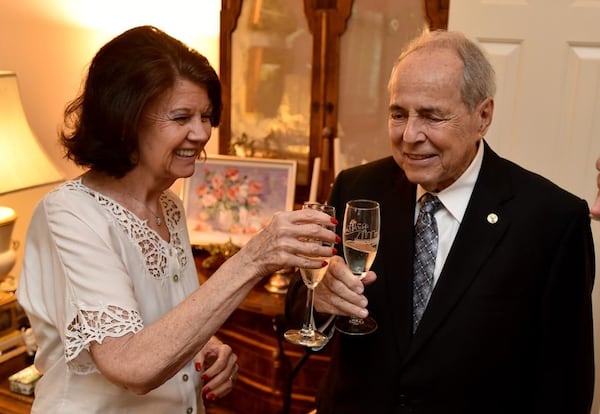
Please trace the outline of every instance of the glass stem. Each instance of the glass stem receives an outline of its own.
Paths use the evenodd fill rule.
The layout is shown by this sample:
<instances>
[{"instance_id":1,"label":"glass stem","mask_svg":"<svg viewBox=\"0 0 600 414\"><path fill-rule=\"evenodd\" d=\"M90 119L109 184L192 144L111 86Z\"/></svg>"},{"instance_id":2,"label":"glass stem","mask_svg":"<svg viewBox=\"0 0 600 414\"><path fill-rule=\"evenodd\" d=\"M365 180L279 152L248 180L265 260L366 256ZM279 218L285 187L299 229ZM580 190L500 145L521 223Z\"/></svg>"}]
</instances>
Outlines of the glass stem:
<instances>
[{"instance_id":1,"label":"glass stem","mask_svg":"<svg viewBox=\"0 0 600 414\"><path fill-rule=\"evenodd\" d=\"M314 289L309 287L307 293L306 308L305 317L302 329L301 328L301 333L303 336L312 337L314 336L315 326L313 314L314 298Z\"/></svg>"}]
</instances>

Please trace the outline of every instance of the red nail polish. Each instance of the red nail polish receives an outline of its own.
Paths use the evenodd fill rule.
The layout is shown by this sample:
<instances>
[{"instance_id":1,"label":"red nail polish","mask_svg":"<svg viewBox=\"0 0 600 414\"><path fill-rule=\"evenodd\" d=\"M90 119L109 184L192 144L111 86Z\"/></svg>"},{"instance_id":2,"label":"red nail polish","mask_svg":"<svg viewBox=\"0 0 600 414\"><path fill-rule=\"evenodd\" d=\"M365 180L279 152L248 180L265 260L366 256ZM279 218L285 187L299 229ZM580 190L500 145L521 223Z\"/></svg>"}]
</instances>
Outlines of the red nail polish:
<instances>
[{"instance_id":1,"label":"red nail polish","mask_svg":"<svg viewBox=\"0 0 600 414\"><path fill-rule=\"evenodd\" d=\"M203 387L202 389L202 393L206 395L211 391L209 387Z\"/></svg>"},{"instance_id":2,"label":"red nail polish","mask_svg":"<svg viewBox=\"0 0 600 414\"><path fill-rule=\"evenodd\" d=\"M336 225L338 224L338 220L334 217L332 217L331 220L332 224Z\"/></svg>"},{"instance_id":3,"label":"red nail polish","mask_svg":"<svg viewBox=\"0 0 600 414\"><path fill-rule=\"evenodd\" d=\"M338 251L335 247L332 249L333 255L337 255Z\"/></svg>"},{"instance_id":4,"label":"red nail polish","mask_svg":"<svg viewBox=\"0 0 600 414\"><path fill-rule=\"evenodd\" d=\"M339 243L341 240L342 239L338 236L336 236L336 243Z\"/></svg>"},{"instance_id":5,"label":"red nail polish","mask_svg":"<svg viewBox=\"0 0 600 414\"><path fill-rule=\"evenodd\" d=\"M328 262L327 261L323 261L321 267L325 267L328 266Z\"/></svg>"},{"instance_id":6,"label":"red nail polish","mask_svg":"<svg viewBox=\"0 0 600 414\"><path fill-rule=\"evenodd\" d=\"M201 380L204 381L206 381L208 379L208 375L204 374L201 376Z\"/></svg>"},{"instance_id":7,"label":"red nail polish","mask_svg":"<svg viewBox=\"0 0 600 414\"><path fill-rule=\"evenodd\" d=\"M201 371L202 367L202 364L200 362L196 362L195 365L195 369L197 372Z\"/></svg>"},{"instance_id":8,"label":"red nail polish","mask_svg":"<svg viewBox=\"0 0 600 414\"><path fill-rule=\"evenodd\" d=\"M216 395L212 393L210 393L207 395L207 399L211 401L214 401L216 399Z\"/></svg>"}]
</instances>

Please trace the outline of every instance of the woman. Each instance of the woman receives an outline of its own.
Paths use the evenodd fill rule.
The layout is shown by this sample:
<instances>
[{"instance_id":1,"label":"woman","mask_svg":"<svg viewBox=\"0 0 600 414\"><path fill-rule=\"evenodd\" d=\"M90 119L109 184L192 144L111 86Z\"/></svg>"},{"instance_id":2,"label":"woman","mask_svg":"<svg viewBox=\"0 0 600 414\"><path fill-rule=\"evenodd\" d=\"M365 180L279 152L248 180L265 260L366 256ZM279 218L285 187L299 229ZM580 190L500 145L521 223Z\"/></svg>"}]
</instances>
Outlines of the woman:
<instances>
[{"instance_id":1,"label":"woman","mask_svg":"<svg viewBox=\"0 0 600 414\"><path fill-rule=\"evenodd\" d=\"M39 345L35 364L44 375L37 385L33 413L204 413L201 395L213 400L229 393L237 372L236 355L213 335L259 279L285 266L320 268L322 260L305 257L332 256L332 249L300 241L309 235L333 242L337 236L319 225L331 222L330 216L306 209L276 214L269 225L215 272L209 280L199 287L181 202L169 188L177 178L192 176L196 159L202 153L221 111L220 82L205 57L154 27L145 26L128 30L102 47L92 61L83 92L65 111L67 128L60 134L68 158L88 169L81 177L67 182L47 195L38 205L30 223L20 284L17 295L32 324Z\"/></svg>"}]
</instances>

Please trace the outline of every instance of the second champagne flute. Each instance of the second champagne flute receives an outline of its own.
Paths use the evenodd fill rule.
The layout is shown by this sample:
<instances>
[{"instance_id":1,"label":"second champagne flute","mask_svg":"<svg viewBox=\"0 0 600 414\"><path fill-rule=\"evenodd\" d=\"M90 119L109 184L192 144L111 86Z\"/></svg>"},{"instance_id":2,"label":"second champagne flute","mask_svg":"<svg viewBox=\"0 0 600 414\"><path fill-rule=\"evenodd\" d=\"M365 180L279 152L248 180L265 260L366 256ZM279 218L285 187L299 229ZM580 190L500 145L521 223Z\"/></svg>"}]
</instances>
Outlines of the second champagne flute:
<instances>
[{"instance_id":1,"label":"second champagne flute","mask_svg":"<svg viewBox=\"0 0 600 414\"><path fill-rule=\"evenodd\" d=\"M300 271L303 281L307 288L307 297L304 323L302 329L292 329L285 332L284 337L290 342L299 345L311 347L319 347L325 344L328 340L327 336L316 330L313 314L314 290L326 273L328 266L316 269L300 269ZM302 209L314 209L319 210L335 218L335 208L332 206L318 203L304 202ZM312 242L333 247L333 243L328 243L318 240L308 240ZM330 226L325 226L334 232L335 228L333 224ZM323 257L322 260L329 263L330 257Z\"/></svg>"},{"instance_id":2,"label":"second champagne flute","mask_svg":"<svg viewBox=\"0 0 600 414\"><path fill-rule=\"evenodd\" d=\"M349 267L355 276L361 279L365 277L375 258L378 246L380 229L380 204L373 200L360 199L347 202L345 212L342 232L344 256ZM363 319L356 317L338 317L336 321L336 329L343 333L351 335L364 335L374 332L377 328L377 323L371 316Z\"/></svg>"}]
</instances>

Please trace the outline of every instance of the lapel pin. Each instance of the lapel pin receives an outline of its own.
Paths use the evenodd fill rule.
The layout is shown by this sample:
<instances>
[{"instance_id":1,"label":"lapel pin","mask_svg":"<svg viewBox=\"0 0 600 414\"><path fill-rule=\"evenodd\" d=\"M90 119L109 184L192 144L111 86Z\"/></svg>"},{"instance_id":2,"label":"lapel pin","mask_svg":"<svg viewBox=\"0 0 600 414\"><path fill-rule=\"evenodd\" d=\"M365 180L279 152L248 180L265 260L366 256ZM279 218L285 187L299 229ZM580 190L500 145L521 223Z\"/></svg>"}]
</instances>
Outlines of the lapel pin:
<instances>
[{"instance_id":1,"label":"lapel pin","mask_svg":"<svg viewBox=\"0 0 600 414\"><path fill-rule=\"evenodd\" d=\"M493 224L497 223L498 219L498 216L494 213L490 213L489 215L488 213L487 219L488 223Z\"/></svg>"}]
</instances>

